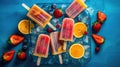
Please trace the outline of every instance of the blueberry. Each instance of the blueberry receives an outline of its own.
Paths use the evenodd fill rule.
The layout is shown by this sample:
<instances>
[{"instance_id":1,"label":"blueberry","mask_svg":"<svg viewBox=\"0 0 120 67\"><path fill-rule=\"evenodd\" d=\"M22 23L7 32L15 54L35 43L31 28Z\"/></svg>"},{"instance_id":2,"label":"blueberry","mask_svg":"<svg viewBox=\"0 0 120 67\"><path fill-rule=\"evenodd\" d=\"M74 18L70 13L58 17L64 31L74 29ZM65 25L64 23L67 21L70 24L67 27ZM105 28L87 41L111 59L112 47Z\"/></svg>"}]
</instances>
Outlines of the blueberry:
<instances>
[{"instance_id":1,"label":"blueberry","mask_svg":"<svg viewBox=\"0 0 120 67\"><path fill-rule=\"evenodd\" d=\"M68 15L66 14L64 14L64 17L68 17Z\"/></svg>"},{"instance_id":2,"label":"blueberry","mask_svg":"<svg viewBox=\"0 0 120 67\"><path fill-rule=\"evenodd\" d=\"M28 47L27 45L23 45L22 48L23 51L26 51Z\"/></svg>"},{"instance_id":3,"label":"blueberry","mask_svg":"<svg viewBox=\"0 0 120 67\"><path fill-rule=\"evenodd\" d=\"M27 45L27 41L28 42L26 38L23 42L23 45Z\"/></svg>"},{"instance_id":4,"label":"blueberry","mask_svg":"<svg viewBox=\"0 0 120 67\"><path fill-rule=\"evenodd\" d=\"M56 4L52 4L51 8L56 9Z\"/></svg>"}]
</instances>

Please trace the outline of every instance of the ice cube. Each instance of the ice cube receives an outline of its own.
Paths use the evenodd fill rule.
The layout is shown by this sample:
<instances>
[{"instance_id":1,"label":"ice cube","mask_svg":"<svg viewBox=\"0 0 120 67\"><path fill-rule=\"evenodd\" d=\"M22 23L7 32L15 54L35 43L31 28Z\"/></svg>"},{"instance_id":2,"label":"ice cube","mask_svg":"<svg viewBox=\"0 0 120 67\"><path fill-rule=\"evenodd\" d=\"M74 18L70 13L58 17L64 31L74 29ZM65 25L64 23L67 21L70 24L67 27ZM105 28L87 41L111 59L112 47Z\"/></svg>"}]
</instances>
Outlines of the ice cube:
<instances>
[{"instance_id":1,"label":"ice cube","mask_svg":"<svg viewBox=\"0 0 120 67\"><path fill-rule=\"evenodd\" d=\"M95 10L91 7L88 7L86 10L88 11L90 15L93 15L94 11Z\"/></svg>"},{"instance_id":2,"label":"ice cube","mask_svg":"<svg viewBox=\"0 0 120 67\"><path fill-rule=\"evenodd\" d=\"M61 7L63 9L67 6L64 4L62 4Z\"/></svg>"},{"instance_id":3,"label":"ice cube","mask_svg":"<svg viewBox=\"0 0 120 67\"><path fill-rule=\"evenodd\" d=\"M36 32L41 32L42 30L42 29L39 25L36 29Z\"/></svg>"},{"instance_id":4,"label":"ice cube","mask_svg":"<svg viewBox=\"0 0 120 67\"><path fill-rule=\"evenodd\" d=\"M85 23L87 23L89 19L89 17L87 16L84 17L80 20Z\"/></svg>"},{"instance_id":5,"label":"ice cube","mask_svg":"<svg viewBox=\"0 0 120 67\"><path fill-rule=\"evenodd\" d=\"M89 39L87 35L86 37L85 35L84 42L88 43Z\"/></svg>"},{"instance_id":6,"label":"ice cube","mask_svg":"<svg viewBox=\"0 0 120 67\"><path fill-rule=\"evenodd\" d=\"M87 50L84 55L84 58L88 58L90 54L89 50L88 52Z\"/></svg>"},{"instance_id":7,"label":"ice cube","mask_svg":"<svg viewBox=\"0 0 120 67\"><path fill-rule=\"evenodd\" d=\"M85 50L89 49L91 47L88 45L86 45L84 46Z\"/></svg>"},{"instance_id":8,"label":"ice cube","mask_svg":"<svg viewBox=\"0 0 120 67\"><path fill-rule=\"evenodd\" d=\"M56 23L60 20L58 19L56 19L56 18L52 20L55 24Z\"/></svg>"}]
</instances>

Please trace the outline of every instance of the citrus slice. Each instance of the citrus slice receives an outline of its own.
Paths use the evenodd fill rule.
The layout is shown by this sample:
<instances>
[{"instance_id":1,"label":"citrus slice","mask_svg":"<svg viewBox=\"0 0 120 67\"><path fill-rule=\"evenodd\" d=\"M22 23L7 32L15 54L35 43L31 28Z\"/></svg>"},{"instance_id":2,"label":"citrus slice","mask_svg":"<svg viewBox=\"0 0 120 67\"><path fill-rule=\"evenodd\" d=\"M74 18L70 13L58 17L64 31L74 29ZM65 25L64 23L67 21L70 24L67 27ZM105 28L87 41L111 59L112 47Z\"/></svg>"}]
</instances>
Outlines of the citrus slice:
<instances>
[{"instance_id":1,"label":"citrus slice","mask_svg":"<svg viewBox=\"0 0 120 67\"><path fill-rule=\"evenodd\" d=\"M79 38L83 36L86 31L87 33L87 27L85 23L81 22L78 22L74 24L74 28L73 35L77 38Z\"/></svg>"},{"instance_id":2,"label":"citrus slice","mask_svg":"<svg viewBox=\"0 0 120 67\"><path fill-rule=\"evenodd\" d=\"M32 29L34 26L34 24L32 22L31 24L29 20L21 20L18 25L18 28L20 32L24 34L28 34L31 33Z\"/></svg>"},{"instance_id":3,"label":"citrus slice","mask_svg":"<svg viewBox=\"0 0 120 67\"><path fill-rule=\"evenodd\" d=\"M85 51L84 48L81 44L74 44L70 47L69 52L70 56L73 58L77 59L81 58L84 54Z\"/></svg>"}]
</instances>

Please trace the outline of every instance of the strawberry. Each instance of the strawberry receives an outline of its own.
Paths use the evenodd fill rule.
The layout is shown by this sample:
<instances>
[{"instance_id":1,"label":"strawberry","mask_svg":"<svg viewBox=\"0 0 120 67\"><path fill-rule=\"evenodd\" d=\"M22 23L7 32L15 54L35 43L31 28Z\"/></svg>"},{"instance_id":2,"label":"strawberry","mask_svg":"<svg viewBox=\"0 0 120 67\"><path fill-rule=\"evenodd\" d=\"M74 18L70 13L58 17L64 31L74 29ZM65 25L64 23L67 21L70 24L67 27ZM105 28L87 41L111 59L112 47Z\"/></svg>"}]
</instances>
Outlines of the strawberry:
<instances>
[{"instance_id":1,"label":"strawberry","mask_svg":"<svg viewBox=\"0 0 120 67\"><path fill-rule=\"evenodd\" d=\"M61 25L57 23L56 26L56 28L61 28Z\"/></svg>"},{"instance_id":2,"label":"strawberry","mask_svg":"<svg viewBox=\"0 0 120 67\"><path fill-rule=\"evenodd\" d=\"M54 10L53 14L55 18L59 18L64 15L63 14L62 10L57 8L57 9Z\"/></svg>"},{"instance_id":3,"label":"strawberry","mask_svg":"<svg viewBox=\"0 0 120 67\"><path fill-rule=\"evenodd\" d=\"M97 53L100 51L100 47L96 47L95 50L96 54Z\"/></svg>"},{"instance_id":4,"label":"strawberry","mask_svg":"<svg viewBox=\"0 0 120 67\"><path fill-rule=\"evenodd\" d=\"M95 22L92 27L93 32L97 33L98 32L100 31L102 25L100 24L102 23L96 22Z\"/></svg>"},{"instance_id":5,"label":"strawberry","mask_svg":"<svg viewBox=\"0 0 120 67\"><path fill-rule=\"evenodd\" d=\"M8 61L7 62L12 60L15 52L14 50L10 50L10 51L4 53L2 57L4 61Z\"/></svg>"},{"instance_id":6,"label":"strawberry","mask_svg":"<svg viewBox=\"0 0 120 67\"><path fill-rule=\"evenodd\" d=\"M85 31L84 34L87 35L88 33L89 32Z\"/></svg>"},{"instance_id":7,"label":"strawberry","mask_svg":"<svg viewBox=\"0 0 120 67\"><path fill-rule=\"evenodd\" d=\"M98 10L97 16L98 22L102 23L106 20L106 16L103 12L99 11Z\"/></svg>"},{"instance_id":8,"label":"strawberry","mask_svg":"<svg viewBox=\"0 0 120 67\"><path fill-rule=\"evenodd\" d=\"M50 33L54 31L50 28L47 28L47 32Z\"/></svg>"},{"instance_id":9,"label":"strawberry","mask_svg":"<svg viewBox=\"0 0 120 67\"><path fill-rule=\"evenodd\" d=\"M99 45L103 44L104 42L104 38L103 37L96 34L92 34L92 37L96 44Z\"/></svg>"},{"instance_id":10,"label":"strawberry","mask_svg":"<svg viewBox=\"0 0 120 67\"><path fill-rule=\"evenodd\" d=\"M26 58L26 53L24 51L20 50L17 52L17 58L20 60L25 60Z\"/></svg>"},{"instance_id":11,"label":"strawberry","mask_svg":"<svg viewBox=\"0 0 120 67\"><path fill-rule=\"evenodd\" d=\"M11 35L8 41L8 43L13 45L17 45L23 41L24 39L24 37L19 35L18 35L15 34Z\"/></svg>"}]
</instances>

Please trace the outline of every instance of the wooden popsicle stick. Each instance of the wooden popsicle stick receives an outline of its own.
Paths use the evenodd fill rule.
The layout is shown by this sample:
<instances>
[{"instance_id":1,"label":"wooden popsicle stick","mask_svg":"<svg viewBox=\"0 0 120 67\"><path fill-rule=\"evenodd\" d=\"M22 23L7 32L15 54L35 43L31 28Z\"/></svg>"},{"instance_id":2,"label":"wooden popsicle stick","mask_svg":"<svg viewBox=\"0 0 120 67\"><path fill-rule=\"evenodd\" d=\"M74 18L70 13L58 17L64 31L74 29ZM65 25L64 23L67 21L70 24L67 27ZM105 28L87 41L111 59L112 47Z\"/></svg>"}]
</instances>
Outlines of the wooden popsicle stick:
<instances>
[{"instance_id":1,"label":"wooden popsicle stick","mask_svg":"<svg viewBox=\"0 0 120 67\"><path fill-rule=\"evenodd\" d=\"M29 11L31 9L24 3L22 3L22 6Z\"/></svg>"},{"instance_id":2,"label":"wooden popsicle stick","mask_svg":"<svg viewBox=\"0 0 120 67\"><path fill-rule=\"evenodd\" d=\"M37 62L37 64L35 65L40 66L41 58L42 57L38 57Z\"/></svg>"},{"instance_id":3,"label":"wooden popsicle stick","mask_svg":"<svg viewBox=\"0 0 120 67\"><path fill-rule=\"evenodd\" d=\"M56 30L56 26L55 28L49 21L48 26L54 30Z\"/></svg>"},{"instance_id":4,"label":"wooden popsicle stick","mask_svg":"<svg viewBox=\"0 0 120 67\"><path fill-rule=\"evenodd\" d=\"M59 60L60 64L63 64L62 55L61 54L57 55L59 56Z\"/></svg>"},{"instance_id":5,"label":"wooden popsicle stick","mask_svg":"<svg viewBox=\"0 0 120 67\"><path fill-rule=\"evenodd\" d=\"M67 42L65 41L63 46L63 50L66 50L67 44L66 46Z\"/></svg>"}]
</instances>

